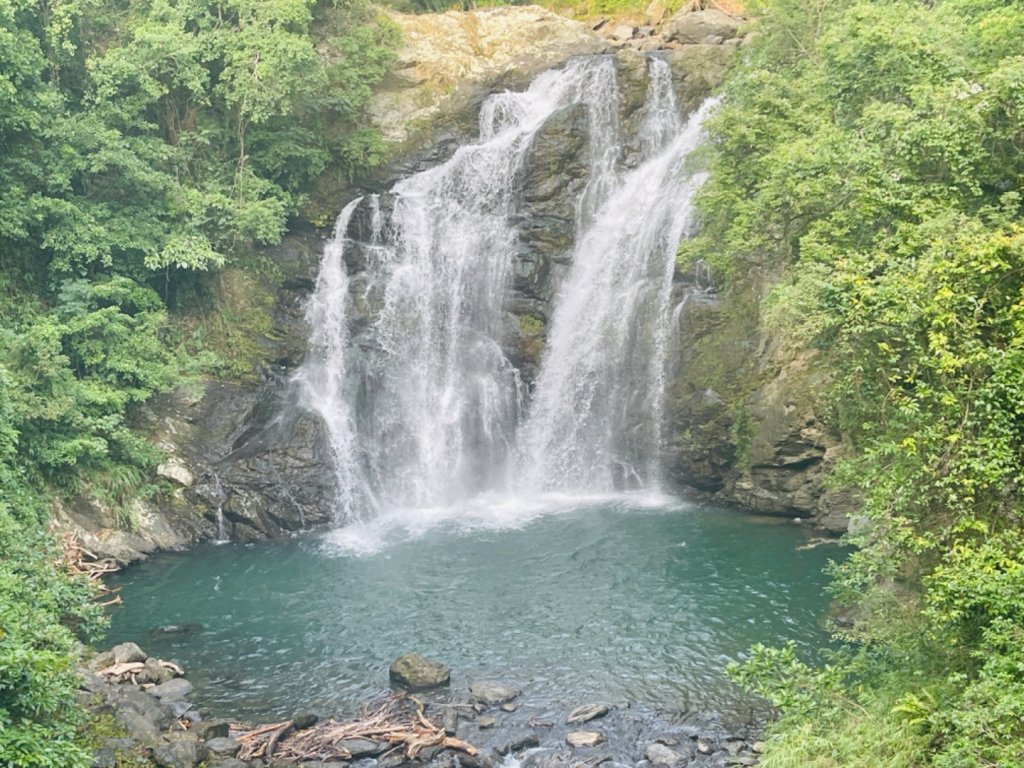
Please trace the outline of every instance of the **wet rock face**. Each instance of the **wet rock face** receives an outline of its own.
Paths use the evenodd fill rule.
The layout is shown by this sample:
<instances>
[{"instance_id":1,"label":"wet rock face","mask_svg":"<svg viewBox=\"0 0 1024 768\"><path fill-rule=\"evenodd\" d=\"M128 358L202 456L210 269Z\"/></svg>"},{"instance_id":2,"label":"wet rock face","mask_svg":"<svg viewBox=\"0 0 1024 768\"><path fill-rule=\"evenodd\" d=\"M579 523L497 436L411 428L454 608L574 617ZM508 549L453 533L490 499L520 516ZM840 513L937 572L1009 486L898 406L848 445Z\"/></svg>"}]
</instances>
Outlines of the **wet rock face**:
<instances>
[{"instance_id":1,"label":"wet rock face","mask_svg":"<svg viewBox=\"0 0 1024 768\"><path fill-rule=\"evenodd\" d=\"M318 418L304 410L293 377L306 353L305 305L314 288L327 230L300 227L268 254L278 273L264 288L273 296L270 331L258 340L266 354L256 382L216 382L152 399L140 416L140 424L168 454L157 472L170 491L130 509L132 526L127 530L117 512L87 498L57 506L56 518L92 551L128 562L155 550L181 549L214 537L244 542L331 523L337 491L326 433ZM378 118L391 114L418 131L390 137L405 148L365 190L379 193L380 215L387 222L395 199L387 192L398 179L441 162L476 135L479 104L489 92L525 86L535 73L577 54L601 52L614 57L620 92L619 117L626 135L634 135L648 89L647 58L653 54L671 62L680 110L690 112L721 83L739 48L739 21L706 11L657 18L649 26L596 32L539 8L507 8L398 18L407 42L396 73L378 98ZM795 370L764 342L758 327L730 328L716 296L694 289L694 276L678 275L678 298L690 292L677 336L681 363L674 381L675 422L668 438L672 481L763 512L816 518L841 528L853 499L821 487L840 446L821 424L806 395L805 378L771 374ZM554 297L569 267L576 233L576 202L584 186L589 162L586 108L576 105L562 110L538 132L526 158L514 217L520 236L504 327L504 351L528 389L538 374ZM383 298L366 283L373 224L364 206L353 215L345 257L353 306L349 319L351 337L365 366L379 353L371 324ZM625 145L618 160L627 168L639 161L639 147ZM397 99L414 111L387 112Z\"/></svg>"},{"instance_id":2,"label":"wet rock face","mask_svg":"<svg viewBox=\"0 0 1024 768\"><path fill-rule=\"evenodd\" d=\"M330 521L332 501L336 493L327 440L321 422L298 406L300 395L289 379L271 380L258 392L251 407L243 413L236 427L226 435L214 435L211 444L231 449L208 466L207 476L224 491L224 500L219 503L225 537L245 541L315 527ZM229 411L244 398L234 398L229 388L207 398L210 410ZM211 495L207 501L216 508L216 496ZM207 423L216 423L217 419L211 416Z\"/></svg>"},{"instance_id":3,"label":"wet rock face","mask_svg":"<svg viewBox=\"0 0 1024 768\"><path fill-rule=\"evenodd\" d=\"M850 515L856 511L856 498L849 492L825 488L825 481L844 450L840 438L821 420L818 396L827 388L827 377L814 352L781 345L760 322L759 303L771 283L750 274L722 298L709 289L689 296L678 316L679 364L674 383L674 421L669 447L669 470L674 482L690 486L720 502L738 505L760 513L805 519L834 532L846 531Z\"/></svg>"},{"instance_id":4,"label":"wet rock face","mask_svg":"<svg viewBox=\"0 0 1024 768\"><path fill-rule=\"evenodd\" d=\"M525 159L523 171L521 204L515 220L520 232L519 248L514 269L505 344L510 360L519 370L523 381L530 386L538 374L545 342L545 334L556 286L565 275L571 262L571 250L576 234L576 200L582 192L586 179L588 119L585 107L575 104L555 115L537 134Z\"/></svg>"}]
</instances>

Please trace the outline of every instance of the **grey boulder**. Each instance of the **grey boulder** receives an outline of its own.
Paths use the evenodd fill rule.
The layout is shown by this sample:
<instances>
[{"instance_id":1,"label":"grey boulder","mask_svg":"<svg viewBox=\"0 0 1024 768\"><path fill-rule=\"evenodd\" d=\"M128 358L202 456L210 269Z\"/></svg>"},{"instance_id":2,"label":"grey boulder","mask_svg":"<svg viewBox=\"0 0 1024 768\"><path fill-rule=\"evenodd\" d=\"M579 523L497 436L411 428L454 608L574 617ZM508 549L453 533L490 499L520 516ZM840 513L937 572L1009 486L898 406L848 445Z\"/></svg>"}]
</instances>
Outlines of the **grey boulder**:
<instances>
[{"instance_id":1,"label":"grey boulder","mask_svg":"<svg viewBox=\"0 0 1024 768\"><path fill-rule=\"evenodd\" d=\"M413 653L407 653L399 657L391 664L389 672L391 680L410 690L419 690L437 687L450 682L450 669L444 664Z\"/></svg>"},{"instance_id":2,"label":"grey boulder","mask_svg":"<svg viewBox=\"0 0 1024 768\"><path fill-rule=\"evenodd\" d=\"M155 686L147 691L153 696L164 701L182 700L192 692L193 688L192 684L183 678L175 678Z\"/></svg>"},{"instance_id":3,"label":"grey boulder","mask_svg":"<svg viewBox=\"0 0 1024 768\"><path fill-rule=\"evenodd\" d=\"M512 700L518 697L522 693L519 689L512 687L503 685L493 682L482 681L471 684L470 689L470 694L473 701L488 705L501 704Z\"/></svg>"}]
</instances>

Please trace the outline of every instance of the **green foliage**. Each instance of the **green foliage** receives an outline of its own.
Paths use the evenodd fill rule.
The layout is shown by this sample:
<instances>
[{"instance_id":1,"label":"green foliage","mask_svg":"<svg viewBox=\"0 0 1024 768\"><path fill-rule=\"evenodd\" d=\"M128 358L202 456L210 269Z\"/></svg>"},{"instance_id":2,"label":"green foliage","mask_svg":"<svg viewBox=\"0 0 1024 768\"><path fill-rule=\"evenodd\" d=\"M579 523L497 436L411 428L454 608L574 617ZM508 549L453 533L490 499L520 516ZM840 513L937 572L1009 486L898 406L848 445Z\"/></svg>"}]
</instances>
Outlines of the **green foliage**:
<instances>
[{"instance_id":1,"label":"green foliage","mask_svg":"<svg viewBox=\"0 0 1024 768\"><path fill-rule=\"evenodd\" d=\"M83 768L91 763L77 731L82 719L74 698L79 684L73 665L77 656L75 635L69 627L74 626L80 638L87 639L99 629L101 616L97 606L88 602L90 588L86 580L69 578L56 564L59 556L52 540L39 526L43 504L6 465L0 465L0 604L0 764L6 768Z\"/></svg>"},{"instance_id":2,"label":"green foliage","mask_svg":"<svg viewBox=\"0 0 1024 768\"><path fill-rule=\"evenodd\" d=\"M130 430L131 408L157 391L167 389L177 382L182 368L164 339L165 315L159 295L125 277L99 281L71 280L62 284L57 309L30 317L14 328L0 332L0 373L6 384L1 394L4 429L17 446L17 460L21 472L37 485L56 485L72 490L77 482L96 472L109 472L120 466L148 467L159 455L145 440Z\"/></svg>"},{"instance_id":3,"label":"green foliage","mask_svg":"<svg viewBox=\"0 0 1024 768\"><path fill-rule=\"evenodd\" d=\"M733 280L754 265L787 272L767 304L767 318L779 333L820 348L832 374L831 421L849 436L857 452L840 467L837 479L862 491L865 524L856 538L859 550L833 570L835 594L862 618L845 636L871 649L871 655L837 663L840 683L815 705L828 715L819 725L798 697L801 675L788 656L757 652L740 679L788 707L771 764L856 765L875 737L855 727L871 712L881 728L915 733L918 753L894 753L892 765L979 766L1024 764L1024 687L1021 683L1024 595L1020 493L1024 472L1024 226L1020 193L1024 170L1024 6L985 0L937 0L933 3L769 0L761 9L760 37L733 78L710 132L715 151L711 178L702 193L703 231L684 256L706 258ZM820 762L799 747L826 735L831 727L852 738L834 749L834 762ZM773 674L781 689L766 687Z\"/></svg>"},{"instance_id":4,"label":"green foliage","mask_svg":"<svg viewBox=\"0 0 1024 768\"><path fill-rule=\"evenodd\" d=\"M184 354L167 313L196 295L210 295L208 274L239 260L258 245L279 242L291 219L300 213L315 179L328 171L349 178L382 161L384 148L364 118L373 87L390 65L396 33L365 0L141 0L0 0L0 691L0 768L77 768L90 763L79 737L75 693L76 636L88 636L98 616L87 604L88 588L62 572L46 529L48 499L85 490L119 510L126 525L131 502L150 490L159 452L132 427L136 410L148 398L177 384L209 356Z\"/></svg>"},{"instance_id":5,"label":"green foliage","mask_svg":"<svg viewBox=\"0 0 1024 768\"><path fill-rule=\"evenodd\" d=\"M902 677L893 674L891 659L862 653L855 657L838 656L837 663L815 669L798 660L793 645L780 649L755 646L745 663L731 665L728 672L737 682L766 699L785 713L784 719L771 736L767 753L761 764L769 768L906 768L922 766L929 740L912 717L906 717L907 699L898 698Z\"/></svg>"},{"instance_id":6,"label":"green foliage","mask_svg":"<svg viewBox=\"0 0 1024 768\"><path fill-rule=\"evenodd\" d=\"M252 244L277 242L300 207L311 181L328 167L350 176L382 159L380 140L360 124L374 85L389 67L396 33L389 25L379 24L371 7L359 0L340 6L303 0L209 2L205 0L154 0L123 7L105 0L37 4L12 0L0 6L2 80L0 84L0 136L6 151L0 159L0 238L4 263L38 279L112 272L145 281L166 272L161 288L168 292L177 272L217 268Z\"/></svg>"}]
</instances>

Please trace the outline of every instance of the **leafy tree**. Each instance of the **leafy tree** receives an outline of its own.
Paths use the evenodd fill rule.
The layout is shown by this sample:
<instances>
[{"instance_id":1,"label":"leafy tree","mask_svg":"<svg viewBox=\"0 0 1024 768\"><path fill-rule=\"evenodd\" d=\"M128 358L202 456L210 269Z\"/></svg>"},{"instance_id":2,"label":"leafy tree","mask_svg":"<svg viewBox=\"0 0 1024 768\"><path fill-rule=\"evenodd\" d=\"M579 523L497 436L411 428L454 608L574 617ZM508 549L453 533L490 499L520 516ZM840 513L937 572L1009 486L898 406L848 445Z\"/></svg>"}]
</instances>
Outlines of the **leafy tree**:
<instances>
[{"instance_id":1,"label":"leafy tree","mask_svg":"<svg viewBox=\"0 0 1024 768\"><path fill-rule=\"evenodd\" d=\"M1024 453L1024 274L1024 226L1019 192L1024 166L1021 101L1024 5L981 0L891 1L834 0L808 4L774 0L762 6L761 36L726 88L726 101L710 128L716 159L703 195L704 232L682 255L706 257L736 280L752 265L766 265L785 274L769 304L776 331L821 348L833 377L832 420L857 448L838 473L839 482L862 489L865 521L855 554L833 569L835 594L861 617L843 636L861 649L839 660L826 681L807 672L804 692L826 716L813 723L784 672L791 660L759 651L740 677L791 710L766 765L857 765L871 733L914 731L917 753L894 754L892 765L980 766L1024 764L1020 641L1024 636L1020 491ZM822 727L844 734L840 747L828 747ZM876 725L859 730L867 712Z\"/></svg>"},{"instance_id":2,"label":"leafy tree","mask_svg":"<svg viewBox=\"0 0 1024 768\"><path fill-rule=\"evenodd\" d=\"M149 485L159 452L132 427L136 408L155 393L173 387L187 374L169 313L213 271L240 260L256 246L277 243L304 206L317 179L329 172L351 178L383 160L380 138L366 126L365 111L374 86L392 62L395 32L366 0L148 0L126 3L109 0L0 0L0 365L0 767L77 768L90 762L75 733L80 720L74 705L76 641L96 628L96 611L88 605L88 589L62 571L47 526L47 498L85 489L115 505L125 505Z\"/></svg>"}]
</instances>

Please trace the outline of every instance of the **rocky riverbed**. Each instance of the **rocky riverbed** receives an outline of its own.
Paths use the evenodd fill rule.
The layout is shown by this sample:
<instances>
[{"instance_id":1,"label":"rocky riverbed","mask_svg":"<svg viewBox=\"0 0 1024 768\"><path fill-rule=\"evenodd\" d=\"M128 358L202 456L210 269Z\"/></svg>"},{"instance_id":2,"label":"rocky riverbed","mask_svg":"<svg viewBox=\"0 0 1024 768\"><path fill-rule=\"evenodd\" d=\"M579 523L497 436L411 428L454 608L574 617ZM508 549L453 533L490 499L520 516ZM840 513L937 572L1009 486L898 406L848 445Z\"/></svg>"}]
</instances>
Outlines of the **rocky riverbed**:
<instances>
[{"instance_id":1,"label":"rocky riverbed","mask_svg":"<svg viewBox=\"0 0 1024 768\"><path fill-rule=\"evenodd\" d=\"M124 643L96 656L82 670L82 702L98 717L114 718L119 733L102 738L94 753L94 768L157 766L161 768L348 768L394 768L405 765L451 768L505 765L542 768L621 766L644 768L719 768L756 765L764 745L758 740L763 722L726 725L714 712L673 715L619 702L565 700L563 708L536 705L529 690L522 690L509 680L477 680L464 689L449 686L449 670L441 663L410 654L397 659L391 670L391 695L382 686L382 702L369 703L362 716L342 721L324 721L321 713L300 712L287 721L262 726L240 723L200 710L190 699L192 687L180 665L151 657L135 643ZM304 759L303 749L316 759Z\"/></svg>"}]
</instances>

